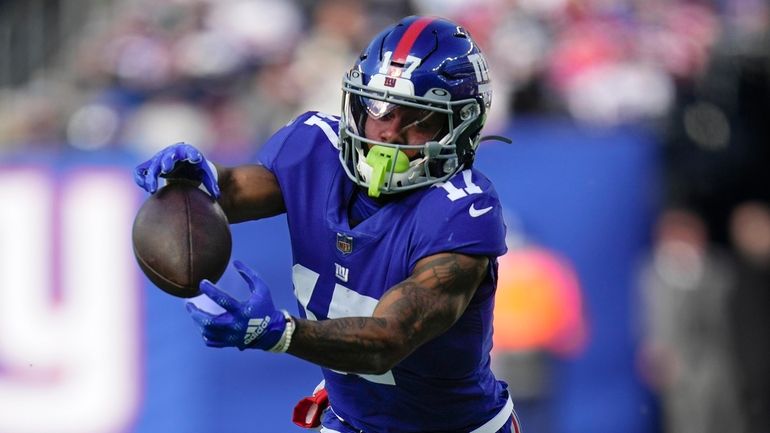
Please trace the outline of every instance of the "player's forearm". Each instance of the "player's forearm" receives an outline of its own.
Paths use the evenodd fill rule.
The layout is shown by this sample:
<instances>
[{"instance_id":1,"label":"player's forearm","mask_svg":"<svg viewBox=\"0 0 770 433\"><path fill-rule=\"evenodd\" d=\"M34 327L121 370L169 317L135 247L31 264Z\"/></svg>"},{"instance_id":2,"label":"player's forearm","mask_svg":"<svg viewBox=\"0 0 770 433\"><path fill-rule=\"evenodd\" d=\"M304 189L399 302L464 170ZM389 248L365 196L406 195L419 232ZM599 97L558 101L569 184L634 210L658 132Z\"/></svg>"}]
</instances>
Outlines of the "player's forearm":
<instances>
[{"instance_id":1,"label":"player's forearm","mask_svg":"<svg viewBox=\"0 0 770 433\"><path fill-rule=\"evenodd\" d=\"M488 265L488 258L449 253L440 253L420 260L416 266L413 275L390 289L381 297L372 317L353 317L319 321L297 320L297 325L288 352L301 358L325 367L352 373L381 374L389 370L422 344L443 333L452 326L464 311L483 278Z\"/></svg>"},{"instance_id":2,"label":"player's forearm","mask_svg":"<svg viewBox=\"0 0 770 433\"><path fill-rule=\"evenodd\" d=\"M235 223L274 216L284 212L285 206L277 179L271 172L262 166L256 165L244 165L232 168L227 168L217 165L218 181L222 195L219 201L230 222Z\"/></svg>"},{"instance_id":3,"label":"player's forearm","mask_svg":"<svg viewBox=\"0 0 770 433\"><path fill-rule=\"evenodd\" d=\"M390 369L412 351L397 336L393 329L396 325L384 318L368 317L350 317L329 320L315 321L296 319L296 327L288 353L324 367L351 373L374 374L381 374Z\"/></svg>"}]
</instances>

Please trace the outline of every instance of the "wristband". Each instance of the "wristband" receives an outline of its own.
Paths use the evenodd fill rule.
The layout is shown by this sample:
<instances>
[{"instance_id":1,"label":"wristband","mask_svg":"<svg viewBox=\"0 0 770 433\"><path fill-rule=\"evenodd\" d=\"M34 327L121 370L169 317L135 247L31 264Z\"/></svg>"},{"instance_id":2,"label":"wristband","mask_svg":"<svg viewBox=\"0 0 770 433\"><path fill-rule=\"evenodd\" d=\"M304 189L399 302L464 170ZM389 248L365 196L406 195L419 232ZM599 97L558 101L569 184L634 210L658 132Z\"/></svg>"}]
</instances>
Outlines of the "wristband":
<instances>
[{"instance_id":1,"label":"wristband","mask_svg":"<svg viewBox=\"0 0 770 433\"><path fill-rule=\"evenodd\" d=\"M285 310L280 310L283 314L286 321L286 326L284 331L281 337L277 343L267 351L277 353L285 353L289 348L295 327L294 321L290 314Z\"/></svg>"}]
</instances>

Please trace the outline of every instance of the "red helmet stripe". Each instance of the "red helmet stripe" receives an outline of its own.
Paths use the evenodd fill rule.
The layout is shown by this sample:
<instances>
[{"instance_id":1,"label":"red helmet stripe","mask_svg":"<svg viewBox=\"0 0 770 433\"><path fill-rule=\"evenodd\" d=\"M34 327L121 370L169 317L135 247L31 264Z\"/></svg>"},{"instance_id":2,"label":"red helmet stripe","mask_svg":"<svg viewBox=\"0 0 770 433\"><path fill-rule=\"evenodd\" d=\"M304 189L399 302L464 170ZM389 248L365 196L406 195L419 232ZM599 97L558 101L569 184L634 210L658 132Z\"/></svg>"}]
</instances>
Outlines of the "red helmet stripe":
<instances>
[{"instance_id":1,"label":"red helmet stripe","mask_svg":"<svg viewBox=\"0 0 770 433\"><path fill-rule=\"evenodd\" d=\"M406 64L406 59L410 51L416 40L425 27L431 22L434 21L434 18L426 17L421 17L415 21L407 28L399 42L392 56L391 61L403 64Z\"/></svg>"}]
</instances>

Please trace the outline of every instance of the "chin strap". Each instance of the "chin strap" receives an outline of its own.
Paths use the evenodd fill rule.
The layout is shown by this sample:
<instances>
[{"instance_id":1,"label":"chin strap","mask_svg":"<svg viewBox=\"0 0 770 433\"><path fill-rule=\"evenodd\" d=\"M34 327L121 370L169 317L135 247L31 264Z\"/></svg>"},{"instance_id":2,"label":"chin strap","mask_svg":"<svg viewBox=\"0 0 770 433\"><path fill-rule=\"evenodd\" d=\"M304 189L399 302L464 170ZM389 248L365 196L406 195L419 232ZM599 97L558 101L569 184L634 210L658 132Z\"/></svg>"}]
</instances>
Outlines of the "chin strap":
<instances>
[{"instance_id":1,"label":"chin strap","mask_svg":"<svg viewBox=\"0 0 770 433\"><path fill-rule=\"evenodd\" d=\"M503 136L493 135L488 135L490 136L485 136L480 139L479 142L488 141L498 141L503 142L508 144L512 144L512 140L508 138Z\"/></svg>"}]
</instances>

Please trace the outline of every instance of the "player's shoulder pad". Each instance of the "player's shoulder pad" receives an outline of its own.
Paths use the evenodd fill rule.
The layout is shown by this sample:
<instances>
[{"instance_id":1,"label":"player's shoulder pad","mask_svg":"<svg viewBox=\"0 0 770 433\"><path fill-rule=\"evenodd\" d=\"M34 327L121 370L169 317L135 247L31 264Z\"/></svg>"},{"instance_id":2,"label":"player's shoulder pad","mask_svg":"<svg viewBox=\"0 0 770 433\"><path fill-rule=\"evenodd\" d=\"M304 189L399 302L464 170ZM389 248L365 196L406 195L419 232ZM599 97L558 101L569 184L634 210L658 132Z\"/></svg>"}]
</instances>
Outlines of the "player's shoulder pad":
<instances>
[{"instance_id":1,"label":"player's shoulder pad","mask_svg":"<svg viewBox=\"0 0 770 433\"><path fill-rule=\"evenodd\" d=\"M333 134L334 140L333 145L337 147L336 137L338 136L339 118L340 117L316 111L307 111L294 118L285 125L278 133L284 132L293 133L297 132L302 133L323 133L327 127Z\"/></svg>"},{"instance_id":2,"label":"player's shoulder pad","mask_svg":"<svg viewBox=\"0 0 770 433\"><path fill-rule=\"evenodd\" d=\"M263 146L260 152L259 160L264 165L274 170L276 161L280 161L282 166L290 166L301 162L317 152L338 151L338 127L339 119L334 116L313 111L309 111L298 116L274 134Z\"/></svg>"},{"instance_id":3,"label":"player's shoulder pad","mask_svg":"<svg viewBox=\"0 0 770 433\"><path fill-rule=\"evenodd\" d=\"M440 213L447 216L461 210L474 209L467 213L473 218L478 218L487 213L500 209L499 197L491 181L479 171L474 169L467 169L458 172L446 181L432 185L421 202L419 207L425 207L424 211ZM476 211L480 209L486 209L492 207L489 211Z\"/></svg>"},{"instance_id":4,"label":"player's shoulder pad","mask_svg":"<svg viewBox=\"0 0 770 433\"><path fill-rule=\"evenodd\" d=\"M416 209L416 227L418 234L418 244L423 245L418 252L427 254L445 251L459 251L471 254L500 255L505 249L505 227L502 208L497 194L491 181L479 171L472 169L466 169L456 174L445 182L433 185L420 199Z\"/></svg>"},{"instance_id":5,"label":"player's shoulder pad","mask_svg":"<svg viewBox=\"0 0 770 433\"><path fill-rule=\"evenodd\" d=\"M297 118L289 124L310 134L323 134L330 145L338 149L339 147L338 140L339 120L339 116L332 115L316 111L308 111L297 117Z\"/></svg>"},{"instance_id":6,"label":"player's shoulder pad","mask_svg":"<svg viewBox=\"0 0 770 433\"><path fill-rule=\"evenodd\" d=\"M418 219L424 223L429 225L457 223L466 226L503 224L502 210L498 196L491 181L479 171L474 169L467 169L457 173L445 182L432 185L419 202L417 210Z\"/></svg>"}]
</instances>

